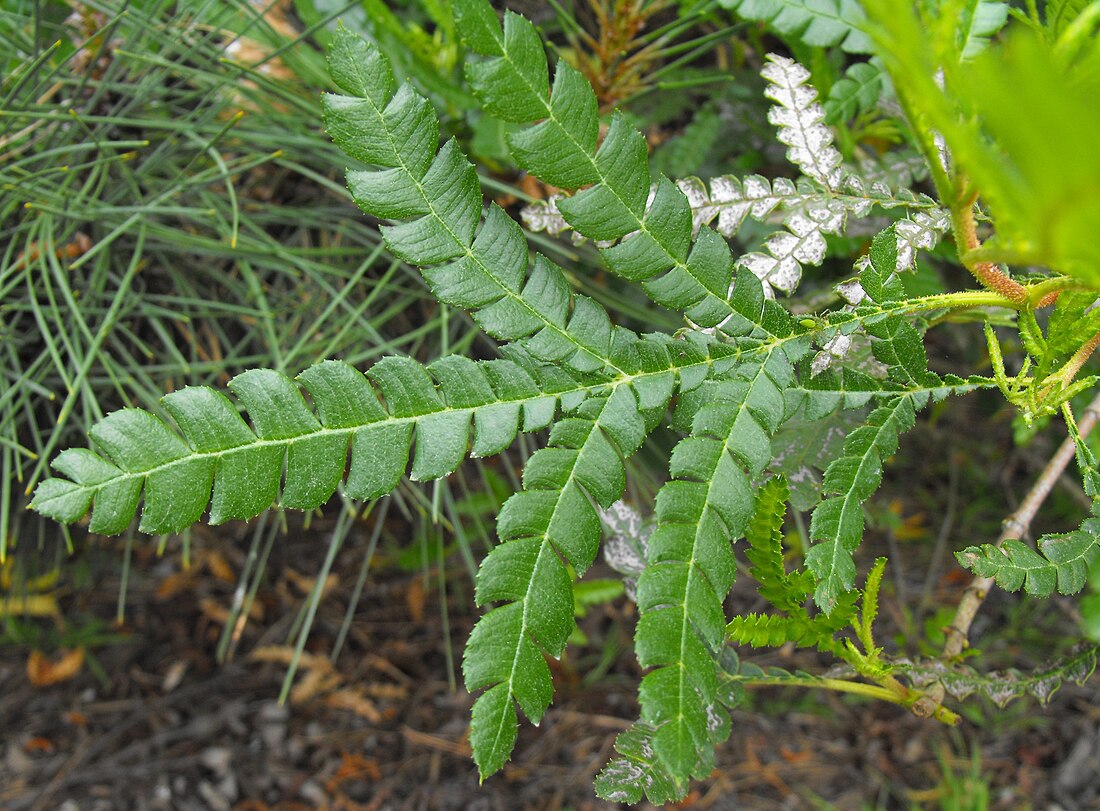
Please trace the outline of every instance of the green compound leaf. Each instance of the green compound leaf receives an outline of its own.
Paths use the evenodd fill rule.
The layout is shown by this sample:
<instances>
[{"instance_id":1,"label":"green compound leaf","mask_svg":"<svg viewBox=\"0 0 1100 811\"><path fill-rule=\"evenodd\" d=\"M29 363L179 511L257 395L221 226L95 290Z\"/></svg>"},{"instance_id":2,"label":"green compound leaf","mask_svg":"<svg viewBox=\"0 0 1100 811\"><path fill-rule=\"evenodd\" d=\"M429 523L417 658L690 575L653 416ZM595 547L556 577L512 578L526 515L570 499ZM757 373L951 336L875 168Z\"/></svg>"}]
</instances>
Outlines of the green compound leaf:
<instances>
[{"instance_id":1,"label":"green compound leaf","mask_svg":"<svg viewBox=\"0 0 1100 811\"><path fill-rule=\"evenodd\" d=\"M502 340L522 342L531 354L543 361L562 362L582 372L608 367L610 321L600 305L574 296L560 268L540 255L528 275L528 249L520 227L493 203L482 221L482 195L475 171L453 140L438 149L438 120L428 101L406 84L396 89L388 64L372 45L340 28L329 55L331 73L346 95L324 94L323 105L326 127L338 146L354 159L381 169L347 171L347 180L353 199L366 212L380 218L406 221L381 227L389 250L419 267L436 297L448 304L469 309L484 331ZM540 43L534 34L539 63L546 69Z\"/></svg>"},{"instance_id":2,"label":"green compound leaf","mask_svg":"<svg viewBox=\"0 0 1100 811\"><path fill-rule=\"evenodd\" d=\"M517 718L513 700L533 723L538 723L553 697L553 685L543 652L559 657L574 626L574 598L567 562L579 576L594 562L602 528L592 501L606 508L620 497L626 484L622 458L634 452L646 434L634 392L622 385L605 398L590 398L572 415L554 424L549 446L530 456L524 472L524 490L512 496L502 509L497 523L501 542L483 562L477 578L477 604L504 602L478 620L464 654L463 668L467 690L490 688L475 702L471 730L473 753L483 778L498 770L508 758L515 740Z\"/></svg>"},{"instance_id":3,"label":"green compound leaf","mask_svg":"<svg viewBox=\"0 0 1100 811\"><path fill-rule=\"evenodd\" d=\"M648 542L649 561L636 586L640 617L636 633L636 654L643 667L654 668L644 677L640 690L643 722L652 726L653 760L680 786L693 776L705 775L713 766L713 746L728 735L728 719L720 709L714 656L726 637L722 602L733 583L734 569L731 541L742 536L753 513L753 485L771 459L770 439L784 415L783 389L794 379L789 350L797 358L798 345L775 341L759 345L749 338L746 345L756 349L720 379L708 380L681 400L679 420L690 419L691 435L675 446L670 463L671 480L658 493L656 509L657 527ZM767 312L759 279L746 272L738 278L744 319L761 325ZM790 335L790 320L769 323L767 330Z\"/></svg>"},{"instance_id":4,"label":"green compound leaf","mask_svg":"<svg viewBox=\"0 0 1100 811\"><path fill-rule=\"evenodd\" d=\"M830 613L840 595L854 587L856 571L852 553L862 540L864 527L863 502L880 486L883 461L897 450L899 434L911 428L915 422L915 400L921 404L926 401L923 397L906 395L881 406L871 413L865 425L850 434L845 443L842 456L831 463L824 474L823 491L827 496L812 513L810 536L816 542L806 554L806 564L818 580L813 599L823 611Z\"/></svg>"},{"instance_id":5,"label":"green compound leaf","mask_svg":"<svg viewBox=\"0 0 1100 811\"><path fill-rule=\"evenodd\" d=\"M208 387L187 387L164 397L161 404L179 428L178 433L152 414L133 408L111 413L90 430L100 453L78 448L62 452L52 465L66 479L52 478L40 483L31 508L67 524L78 520L92 508L92 532L114 535L129 526L145 493L140 530L147 533L175 533L199 521L209 505L211 523L251 518L276 503L291 509L311 510L326 502L342 482L348 496L366 501L389 493L406 473L412 455L411 478L434 479L450 474L470 451L477 456L496 454L511 444L518 431L543 428L561 398L581 401L604 386L567 377L567 388L560 388L561 379L505 360L477 362L454 355L425 367L408 358L390 357L376 363L366 376L341 361L325 361L306 370L294 382L273 370L253 369L234 378L229 385L247 411L251 428L226 396ZM637 377L634 384L672 374L666 369ZM314 411L304 401L301 388L309 394Z\"/></svg>"},{"instance_id":6,"label":"green compound leaf","mask_svg":"<svg viewBox=\"0 0 1100 811\"><path fill-rule=\"evenodd\" d=\"M988 49L970 66L961 68L956 87L965 105L979 117L994 146L975 132L960 133L957 144L947 141L957 151L959 162L975 173L998 224L997 242L1021 254L1019 262L1035 261L1076 276L1093 287L1100 286L1100 251L1093 236L1100 225L1100 160L1092 135L1100 125L1100 107L1094 103L1100 92L1100 72L1066 65L1038 37L1018 32L997 49ZM1067 209L1063 203L1068 199L1080 201ZM1021 119L1021 110L1027 110L1026 120Z\"/></svg>"},{"instance_id":7,"label":"green compound leaf","mask_svg":"<svg viewBox=\"0 0 1100 811\"><path fill-rule=\"evenodd\" d=\"M842 644L835 632L845 626L853 615L859 592L852 590L842 594L831 614L819 613L811 617L805 606L806 598L814 591L815 581L811 571L796 570L788 573L784 562L781 530L789 494L786 482L780 476L766 482L757 490L754 514L744 534L749 545L746 555L752 565L749 574L759 583L759 592L779 614L751 614L735 616L727 625L727 637L736 643L759 647L778 647L790 641L801 647L815 646L822 651L835 651Z\"/></svg>"},{"instance_id":8,"label":"green compound leaf","mask_svg":"<svg viewBox=\"0 0 1100 811\"><path fill-rule=\"evenodd\" d=\"M730 639L735 642L754 647L780 647L788 641L800 643L810 630L810 624L803 616L784 616L776 614L749 614L735 617L728 623L727 630Z\"/></svg>"},{"instance_id":9,"label":"green compound leaf","mask_svg":"<svg viewBox=\"0 0 1100 811\"><path fill-rule=\"evenodd\" d=\"M625 278L641 282L653 301L686 314L694 323L712 328L733 315L729 298L734 263L727 244L709 229L703 230L692 248L692 215L687 199L678 187L663 177L652 178L645 139L618 113L613 114L605 137L599 142L600 122L596 97L587 80L564 60L558 61L550 94L547 63L537 34L530 22L506 11L502 31L487 0L458 0L455 5L458 18L477 22L465 43L484 58L467 63L467 78L486 110L508 121L525 124L540 122L508 135L510 150L520 167L548 183L564 189L587 188L557 202L557 210L571 228L588 239L623 242L600 250L610 270Z\"/></svg>"},{"instance_id":10,"label":"green compound leaf","mask_svg":"<svg viewBox=\"0 0 1100 811\"><path fill-rule=\"evenodd\" d=\"M897 660L891 663L919 688L936 683L942 685L946 693L960 701L974 694L985 696L999 707L1005 707L1010 701L1031 694L1042 704L1046 704L1063 683L1071 682L1083 687L1095 671L1100 645L1083 643L1072 649L1063 657L1028 672L1012 669L982 673L969 666L956 663L948 664L939 660L923 661Z\"/></svg>"},{"instance_id":11,"label":"green compound leaf","mask_svg":"<svg viewBox=\"0 0 1100 811\"><path fill-rule=\"evenodd\" d=\"M1048 597L1056 590L1062 594L1074 594L1080 591L1087 581L1089 567L1100 555L1100 519L1090 518L1084 521L1080 529L1070 533L1045 535L1038 540L1038 552L1019 540L1009 539L999 548L989 544L964 549L956 554L959 563L979 576L993 578L999 586L1007 591L1017 591L1022 587L1031 596Z\"/></svg>"},{"instance_id":12,"label":"green compound leaf","mask_svg":"<svg viewBox=\"0 0 1100 811\"><path fill-rule=\"evenodd\" d=\"M1053 361L1062 361L1078 349L1087 340L1100 331L1100 309L1093 306L1096 300L1096 292L1067 290L1060 294L1048 322L1046 340L1047 350Z\"/></svg>"},{"instance_id":13,"label":"green compound leaf","mask_svg":"<svg viewBox=\"0 0 1100 811\"><path fill-rule=\"evenodd\" d=\"M548 446L531 455L523 474L524 490L508 499L497 520L501 543L485 558L478 576L476 597L479 604L500 603L477 622L464 655L463 666L467 690L487 689L475 703L470 740L483 778L502 767L513 747L518 719L516 704L531 721L538 723L553 697L552 683L544 655L560 656L574 625L574 595L566 563L579 576L593 563L600 539L600 520L593 504L606 508L620 498L625 486L624 459L636 450L655 421L646 414L662 415L675 388L694 388L721 366L724 355L732 351L713 339L698 336L691 342L655 336L641 341L624 331L611 341L615 362L639 370L616 384L594 386L586 398L574 398L568 389L558 393L564 408L570 401L578 404L553 425ZM513 349L513 360L530 362Z\"/></svg>"},{"instance_id":14,"label":"green compound leaf","mask_svg":"<svg viewBox=\"0 0 1100 811\"><path fill-rule=\"evenodd\" d=\"M640 802L644 796L653 804L661 805L674 802L684 796L685 788L653 759L653 737L656 730L650 724L637 723L616 737L615 748L620 757L609 762L596 778L595 789L600 798L610 802L634 804Z\"/></svg>"},{"instance_id":15,"label":"green compound leaf","mask_svg":"<svg viewBox=\"0 0 1100 811\"><path fill-rule=\"evenodd\" d=\"M826 123L833 125L849 121L858 115L873 108L889 84L888 74L876 61L855 63L846 70L844 76L834 83L823 106L826 112Z\"/></svg>"},{"instance_id":16,"label":"green compound leaf","mask_svg":"<svg viewBox=\"0 0 1100 811\"><path fill-rule=\"evenodd\" d=\"M115 535L127 528L144 500L140 530L149 533L175 533L199 521L208 507L211 523L251 518L276 503L290 509L311 510L326 502L341 484L349 497L368 501L391 492L406 473L416 481L449 475L467 455L490 456L510 447L518 432L545 429L561 402L574 410L590 396L636 397L648 413L664 409L680 376L696 383L708 375L722 349L675 340L642 340L622 330L609 352L633 372L610 380L585 378L516 353L516 360L473 361L459 356L445 357L425 367L408 358L387 357L363 374L343 362L326 361L304 370L295 383L280 373L261 369L244 372L229 383L251 419L251 428L228 398L210 387L186 387L161 400L179 432L148 412L129 408L108 415L90 430L99 452L71 448L54 459L53 468L65 478L51 478L39 484L31 508L56 520L72 524L92 509L91 532ZM624 447L640 442L644 428L627 408L608 412L609 430ZM592 479L591 486L604 492L618 483ZM307 406L300 389L307 391L313 408Z\"/></svg>"}]
</instances>

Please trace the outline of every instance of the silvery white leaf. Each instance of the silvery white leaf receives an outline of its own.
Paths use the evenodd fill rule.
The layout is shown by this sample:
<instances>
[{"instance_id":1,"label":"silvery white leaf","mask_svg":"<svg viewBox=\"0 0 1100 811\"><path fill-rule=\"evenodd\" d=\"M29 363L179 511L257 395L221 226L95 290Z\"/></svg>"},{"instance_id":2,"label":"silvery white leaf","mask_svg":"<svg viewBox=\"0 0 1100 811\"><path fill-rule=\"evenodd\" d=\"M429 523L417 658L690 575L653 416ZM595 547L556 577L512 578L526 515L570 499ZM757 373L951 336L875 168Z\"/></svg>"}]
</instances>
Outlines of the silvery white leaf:
<instances>
[{"instance_id":1,"label":"silvery white leaf","mask_svg":"<svg viewBox=\"0 0 1100 811\"><path fill-rule=\"evenodd\" d=\"M777 258L782 259L789 255L800 263L816 265L821 263L825 257L827 246L821 231L809 218L801 215L793 215L788 221L789 232L777 232L768 239L767 247Z\"/></svg>"},{"instance_id":2,"label":"silvery white leaf","mask_svg":"<svg viewBox=\"0 0 1100 811\"><path fill-rule=\"evenodd\" d=\"M778 205L771 192L770 185L766 179L753 176L741 181L731 175L712 179L710 200L718 212L718 220L717 231L727 238L732 237L739 230L747 216L751 215L758 220L764 217Z\"/></svg>"},{"instance_id":3,"label":"silvery white leaf","mask_svg":"<svg viewBox=\"0 0 1100 811\"><path fill-rule=\"evenodd\" d=\"M922 155L914 150L894 150L873 158L866 157L859 161L858 173L869 182L888 193L891 187L905 190L916 182L924 180L928 174L928 168Z\"/></svg>"},{"instance_id":4,"label":"silvery white leaf","mask_svg":"<svg viewBox=\"0 0 1100 811\"><path fill-rule=\"evenodd\" d=\"M950 229L950 214L944 209L933 209L929 212L921 211L913 212L909 218L899 220L894 227L897 238L897 270L905 270L915 267L916 251L921 250L933 250L941 238Z\"/></svg>"},{"instance_id":5,"label":"silvery white leaf","mask_svg":"<svg viewBox=\"0 0 1100 811\"><path fill-rule=\"evenodd\" d=\"M646 521L640 513L623 500L618 500L608 508L599 510L601 521L609 536L603 547L603 557L609 566L624 576L624 585L628 596L631 600L635 599L636 578L646 569L648 552L648 540L654 529L652 520Z\"/></svg>"},{"instance_id":6,"label":"silvery white leaf","mask_svg":"<svg viewBox=\"0 0 1100 811\"><path fill-rule=\"evenodd\" d=\"M762 281L767 283L764 287L765 295L774 299L773 289L789 294L796 288L801 276L801 264L792 256L786 253L776 257L754 251L739 258L739 264L747 268ZM797 245L797 239L787 232L777 232L779 241L785 246ZM794 244L784 237L795 239Z\"/></svg>"},{"instance_id":7,"label":"silvery white leaf","mask_svg":"<svg viewBox=\"0 0 1100 811\"><path fill-rule=\"evenodd\" d=\"M710 197L703 181L696 177L690 177L677 181L677 186L686 196L692 211L693 238L697 235L700 228L710 223L719 213L719 208L710 205Z\"/></svg>"},{"instance_id":8,"label":"silvery white leaf","mask_svg":"<svg viewBox=\"0 0 1100 811\"><path fill-rule=\"evenodd\" d=\"M749 212L753 218L762 221L770 215L781 203L780 196L784 193L788 196L794 196L796 192L792 184L784 186L781 180L777 186L770 184L768 180L758 175L748 175L741 184L745 200L753 202Z\"/></svg>"},{"instance_id":9,"label":"silvery white leaf","mask_svg":"<svg viewBox=\"0 0 1100 811\"><path fill-rule=\"evenodd\" d=\"M776 258L760 252L753 252L743 255L738 261L738 265L746 268L764 282L763 291L766 297L774 299L774 293L769 283L769 277L775 270L779 263Z\"/></svg>"},{"instance_id":10,"label":"silvery white leaf","mask_svg":"<svg viewBox=\"0 0 1100 811\"><path fill-rule=\"evenodd\" d=\"M950 174L951 170L951 155L945 139L940 132L934 130L933 135L934 144L939 162L941 167L944 172ZM936 71L933 78L935 83L941 91L945 89L945 77L944 70L941 68ZM973 55L964 53L964 57Z\"/></svg>"},{"instance_id":11,"label":"silvery white leaf","mask_svg":"<svg viewBox=\"0 0 1100 811\"><path fill-rule=\"evenodd\" d=\"M848 211L844 203L836 199L810 198L802 209L805 216L813 222L816 229L828 234L840 234L843 230ZM790 228L791 226L789 219L787 223ZM866 207L870 208L870 202Z\"/></svg>"},{"instance_id":12,"label":"silvery white leaf","mask_svg":"<svg viewBox=\"0 0 1100 811\"><path fill-rule=\"evenodd\" d=\"M768 121L779 128L777 139L788 146L787 157L807 175L831 189L838 189L844 176L841 167L842 157L833 145L833 134L824 122L825 114L823 107L817 101L817 91L808 83L810 72L793 60L770 52L761 74L769 84L764 95L778 104L769 110Z\"/></svg>"},{"instance_id":13,"label":"silvery white leaf","mask_svg":"<svg viewBox=\"0 0 1100 811\"><path fill-rule=\"evenodd\" d=\"M850 305L857 305L868 296L857 278L838 284L835 289L837 293Z\"/></svg>"},{"instance_id":14,"label":"silvery white leaf","mask_svg":"<svg viewBox=\"0 0 1100 811\"><path fill-rule=\"evenodd\" d=\"M830 367L835 360L841 360L846 357L852 345L852 339L850 335L838 334L824 344L821 351L817 353L811 364L811 377L816 376Z\"/></svg>"},{"instance_id":15,"label":"silvery white leaf","mask_svg":"<svg viewBox=\"0 0 1100 811\"><path fill-rule=\"evenodd\" d=\"M554 194L543 200L534 201L523 208L520 213L522 219L528 230L536 232L545 232L552 235L557 235L570 228L558 210L556 203L563 196Z\"/></svg>"},{"instance_id":16,"label":"silvery white leaf","mask_svg":"<svg viewBox=\"0 0 1100 811\"><path fill-rule=\"evenodd\" d=\"M938 131L934 133L934 143L940 164L946 174L951 172L951 153L944 137Z\"/></svg>"}]
</instances>

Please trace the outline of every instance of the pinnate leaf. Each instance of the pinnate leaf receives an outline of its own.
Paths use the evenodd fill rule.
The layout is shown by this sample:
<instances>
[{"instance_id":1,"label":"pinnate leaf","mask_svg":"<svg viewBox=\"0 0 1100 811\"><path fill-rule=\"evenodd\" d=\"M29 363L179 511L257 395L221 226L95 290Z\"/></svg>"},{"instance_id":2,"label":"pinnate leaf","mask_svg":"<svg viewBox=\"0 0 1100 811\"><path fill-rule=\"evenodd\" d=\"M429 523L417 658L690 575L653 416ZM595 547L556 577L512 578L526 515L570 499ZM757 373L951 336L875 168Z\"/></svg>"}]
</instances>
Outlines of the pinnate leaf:
<instances>
[{"instance_id":1,"label":"pinnate leaf","mask_svg":"<svg viewBox=\"0 0 1100 811\"><path fill-rule=\"evenodd\" d=\"M1038 552L1019 540L1009 539L1000 548L989 544L964 549L956 554L959 562L979 576L994 578L999 586L1008 591L1018 591L1022 586L1029 595L1048 598L1055 590L1062 594L1074 594L1081 590L1087 581L1088 568L1100 555L1100 519L1089 518L1075 532L1046 535L1038 540Z\"/></svg>"},{"instance_id":2,"label":"pinnate leaf","mask_svg":"<svg viewBox=\"0 0 1100 811\"><path fill-rule=\"evenodd\" d=\"M476 173L454 140L438 148L439 124L431 105L407 83L396 88L387 64L374 47L344 29L338 29L329 55L331 69L345 95L324 94L325 125L336 143L353 159L381 168L348 170L347 180L353 199L368 215L404 221L381 227L388 248L396 255L420 267L435 296L446 303L470 309L481 327L498 339L522 342L540 361L563 362L580 371L593 371L608 366L607 345L590 328L597 320L608 321L603 309L590 300L578 306L585 313L579 318L573 311L578 305L560 268L539 256L528 277L528 250L520 227L494 203L482 219L483 198ZM503 75L521 74L536 83L519 94L499 101L513 115L546 115L545 84L546 63L540 39L529 22L515 14L506 15L505 30L498 40L489 30L498 31L475 5L464 12L476 22L471 34L482 49L507 51L510 59L492 59L472 67L479 80L495 84ZM570 131L561 136L580 137L581 133Z\"/></svg>"},{"instance_id":3,"label":"pinnate leaf","mask_svg":"<svg viewBox=\"0 0 1100 811\"><path fill-rule=\"evenodd\" d=\"M492 550L479 569L476 598L479 604L503 602L478 620L462 659L466 689L490 688L475 701L471 732L474 757L484 778L500 768L509 755L515 739L516 713L513 700L532 722L538 723L553 697L553 683L543 653L559 657L574 626L574 601L570 576L565 567L566 561L579 576L594 562L600 538L600 519L591 501L607 508L620 497L626 483L621 455L630 455L641 443L645 433L633 391L622 385L605 398L590 398L573 415L554 424L549 447L539 450L529 459L524 472L524 490L512 496L498 515L498 532L502 543Z\"/></svg>"},{"instance_id":4,"label":"pinnate leaf","mask_svg":"<svg viewBox=\"0 0 1100 811\"><path fill-rule=\"evenodd\" d=\"M527 217L558 233L566 224L581 236L602 242L624 241L602 252L609 268L623 277L641 282L655 302L683 312L696 324L711 328L732 315L729 297L733 263L727 246L712 233L691 251L692 229L688 203L682 192L666 178L652 178L645 140L620 113L613 114L605 137L599 144L600 120L596 97L588 81L565 60L558 60L548 100L544 93L548 74L544 55L534 58L535 33L508 36L509 26L524 30L530 23L513 21L515 15L505 14L503 36L483 37L480 27L465 42L482 57L466 64L472 88L487 110L516 123L538 123L508 134L510 149L520 167L550 184L567 190L588 187L570 196L557 196L551 211L548 205L531 211ZM487 0L459 0L462 13L487 22L492 15Z\"/></svg>"},{"instance_id":5,"label":"pinnate leaf","mask_svg":"<svg viewBox=\"0 0 1100 811\"><path fill-rule=\"evenodd\" d=\"M813 511L810 530L811 539L815 541L806 555L806 564L817 580L814 596L816 604L825 612L831 611L839 597L854 586L856 571L852 553L862 540L864 527L863 502L880 486L883 461L897 450L898 435L914 426L915 396L902 396L872 412L865 425L853 431L845 442L843 454L826 468L823 490L827 497Z\"/></svg>"},{"instance_id":6,"label":"pinnate leaf","mask_svg":"<svg viewBox=\"0 0 1100 811\"><path fill-rule=\"evenodd\" d=\"M545 419L521 417L542 412L552 416L559 398L572 398L577 405L602 386L567 377L555 394L544 390L564 381L547 370L545 378L506 360L476 362L463 358L445 358L426 368L408 358L390 357L376 363L367 376L340 361L325 361L302 372L296 383L275 371L258 369L241 374L229 383L251 419L251 427L223 394L206 387L187 387L164 397L163 404L179 432L148 412L130 408L112 413L91 428L91 437L101 452L79 449L65 451L54 460L54 469L66 479L50 478L40 484L31 507L66 524L79 520L91 507L91 531L110 535L123 531L136 515L144 491L141 531L151 533L174 533L198 521L209 505L211 523L253 517L276 502L288 508L310 510L327 501L346 476L345 491L354 498L373 499L391 492L408 468L411 453L413 478L437 478L451 473L469 451L471 421L474 428L473 448L483 454L498 452L511 443L518 431L542 428ZM632 383L674 375L668 368L640 374ZM640 443L639 430L631 437L625 425L618 433L625 441ZM314 410L306 404L299 386L308 391ZM624 395L633 396L631 387L623 386Z\"/></svg>"}]
</instances>

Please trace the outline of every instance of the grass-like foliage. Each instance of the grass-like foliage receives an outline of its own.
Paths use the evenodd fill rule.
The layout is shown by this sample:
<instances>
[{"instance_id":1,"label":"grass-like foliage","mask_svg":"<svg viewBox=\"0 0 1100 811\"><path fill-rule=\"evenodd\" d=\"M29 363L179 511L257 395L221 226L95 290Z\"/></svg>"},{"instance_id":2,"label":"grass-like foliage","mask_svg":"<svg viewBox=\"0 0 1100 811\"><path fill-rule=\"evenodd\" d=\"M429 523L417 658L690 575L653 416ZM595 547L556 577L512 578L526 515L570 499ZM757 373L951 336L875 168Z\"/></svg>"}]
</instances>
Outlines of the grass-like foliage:
<instances>
[{"instance_id":1,"label":"grass-like foliage","mask_svg":"<svg viewBox=\"0 0 1100 811\"><path fill-rule=\"evenodd\" d=\"M1039 219L1078 178L1043 177L1049 205L1019 198L1016 172L1000 177L979 147L991 139L1026 173L1041 168L1003 119L948 115L907 72L925 59L906 25L918 23L877 3L732 2L725 4L807 43L878 52L914 128L939 199L863 176L843 160L807 70L786 56L769 55L762 68L777 136L800 179L770 182L758 177L672 180L651 171L646 140L620 111L603 118L591 84L563 58L551 66L535 25L510 11L501 20L486 0L455 0L454 25L467 50L466 81L484 112L509 124L508 148L518 167L563 192L542 214L596 244L607 269L627 282L638 283L656 306L682 314L684 327L674 334L639 334L620 325L546 256L531 253L524 232L495 202L486 207L479 177L455 138L442 143L436 110L411 82L400 83L378 47L341 28L329 49L329 69L338 92L323 96L325 128L350 161L347 186L360 209L379 220L387 251L419 269L437 300L468 313L500 346L501 357L487 360L452 354L426 364L392 355L361 372L343 361L320 361L293 379L271 369L246 370L228 384L239 403L206 386L183 387L160 401L164 418L133 407L108 414L90 430L96 450L66 450L52 461L59 476L38 485L33 507L66 524L90 514L91 532L121 533L139 513L144 533L178 532L207 515L212 523L251 518L273 505L313 511L338 491L355 500L382 499L403 479L439 480L467 458L500 454L523 431L549 430L548 441L526 461L521 487L498 513L498 543L480 565L476 601L488 609L471 634L462 665L467 689L476 693L469 740L483 778L501 769L515 745L519 712L537 724L554 698L547 656L560 656L574 627L573 581L593 565L601 538L600 510L612 507L626 490L626 461L660 424L680 433L653 508L655 523L636 584L640 719L617 743L619 753L596 786L610 800L669 802L713 769L715 747L731 733L728 712L748 685L782 682L875 696L950 723L959 720L906 674L875 642L873 632L885 559L859 572L865 505L923 406L981 388L1000 388L1029 420L1062 412L1075 438L1089 496L1097 496L1096 463L1077 431L1070 400L1093 384L1079 373L1096 344L1095 273L1074 241L1092 237L1093 200L1062 229ZM857 425L827 460L802 565L789 566L782 529L789 498L772 443L789 420L830 421L840 410L855 410ZM1027 81L1053 95L1083 48L1060 50L1035 34L1020 51L988 46L1006 16L1001 3L971 3L954 17L932 2L943 15L935 45L951 79L984 47L977 75L991 92L1001 89L996 59L1018 69L1040 47L1052 69ZM1038 554L1021 541L964 551L959 558L977 573L1038 594L1078 591L1098 547L1098 518L1071 533L1041 538ZM1017 316L1029 359L1018 376L1007 375L990 328L994 374L965 379L928 370L925 330L959 312ZM891 218L826 309L795 315L775 298L798 288L805 267L822 263L827 241L873 211ZM910 294L901 276L949 230L980 288L923 296ZM844 661L851 678L765 673L730 658L729 644L814 647ZM740 541L768 613L729 618L723 606L734 582ZM759 250L735 257L730 245L748 219L766 222L778 211L782 223ZM974 203L987 188L999 240L978 244ZM998 263L1019 256L1051 271L1015 280ZM1064 296L1044 332L1033 313ZM984 101L964 93L950 98L967 113ZM1090 172L1096 153L1080 156Z\"/></svg>"},{"instance_id":2,"label":"grass-like foliage","mask_svg":"<svg viewBox=\"0 0 1100 811\"><path fill-rule=\"evenodd\" d=\"M194 4L171 16L166 3L61 5L14 2L0 16L0 406L0 559L17 544L16 566L54 565L63 536L54 523L24 509L59 449L86 442L87 427L125 404L160 414L159 398L165 391L189 385L220 385L244 369L260 366L296 372L320 358L335 356L360 366L394 352L438 357L439 307L416 275L386 254L376 223L346 215L346 192L338 176L344 157L318 125L317 86L329 85L323 56L293 32L272 29L275 18L243 2ZM451 312L449 344L462 345L479 333L469 319Z\"/></svg>"}]
</instances>

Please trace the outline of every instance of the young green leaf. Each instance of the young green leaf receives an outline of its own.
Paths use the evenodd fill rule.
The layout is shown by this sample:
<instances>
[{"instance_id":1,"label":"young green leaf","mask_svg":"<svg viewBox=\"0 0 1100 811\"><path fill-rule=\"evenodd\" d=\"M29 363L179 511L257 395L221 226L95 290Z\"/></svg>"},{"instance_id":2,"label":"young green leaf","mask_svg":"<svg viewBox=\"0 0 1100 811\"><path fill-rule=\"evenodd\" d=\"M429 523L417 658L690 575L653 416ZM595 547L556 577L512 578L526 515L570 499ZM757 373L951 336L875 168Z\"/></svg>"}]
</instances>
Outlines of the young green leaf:
<instances>
[{"instance_id":1,"label":"young green leaf","mask_svg":"<svg viewBox=\"0 0 1100 811\"><path fill-rule=\"evenodd\" d=\"M854 586L856 571L852 553L862 540L864 526L863 503L880 485L883 461L897 450L898 435L914 425L915 403L912 396L902 396L872 411L866 424L852 433L845 443L843 455L831 464L825 473L824 490L829 496L813 511L809 536L816 542L806 555L806 564L816 577L815 602L825 612L831 611L839 597Z\"/></svg>"},{"instance_id":2,"label":"young green leaf","mask_svg":"<svg viewBox=\"0 0 1100 811\"><path fill-rule=\"evenodd\" d=\"M872 109L889 83L888 75L876 61L854 63L845 72L844 76L833 84L824 103L826 114L826 123L834 125L843 122L849 121L859 114Z\"/></svg>"},{"instance_id":3,"label":"young green leaf","mask_svg":"<svg viewBox=\"0 0 1100 811\"><path fill-rule=\"evenodd\" d=\"M775 608L789 613L802 614L802 604L813 589L812 578L805 572L787 573L784 560L782 526L790 493L786 482L781 476L769 480L757 490L754 514L744 534L749 546L745 554L752 565L749 574L759 583L759 593ZM730 628L731 638L741 641Z\"/></svg>"},{"instance_id":4,"label":"young green leaf","mask_svg":"<svg viewBox=\"0 0 1100 811\"><path fill-rule=\"evenodd\" d=\"M1090 517L1075 532L1046 535L1038 540L1038 552L1020 541L1009 539L999 548L990 544L967 548L955 554L960 563L980 577L992 577L1005 591L1018 591L1022 586L1029 595L1048 598L1056 589L1060 594L1074 594L1082 589L1086 581L1089 566L1100 556L1100 519Z\"/></svg>"},{"instance_id":5,"label":"young green leaf","mask_svg":"<svg viewBox=\"0 0 1100 811\"><path fill-rule=\"evenodd\" d=\"M1008 20L1009 3L992 0L978 0L974 2L969 2L964 6L958 26L959 34L959 50L961 59L966 60L974 57L985 49L989 44L991 37L998 33Z\"/></svg>"}]
</instances>

